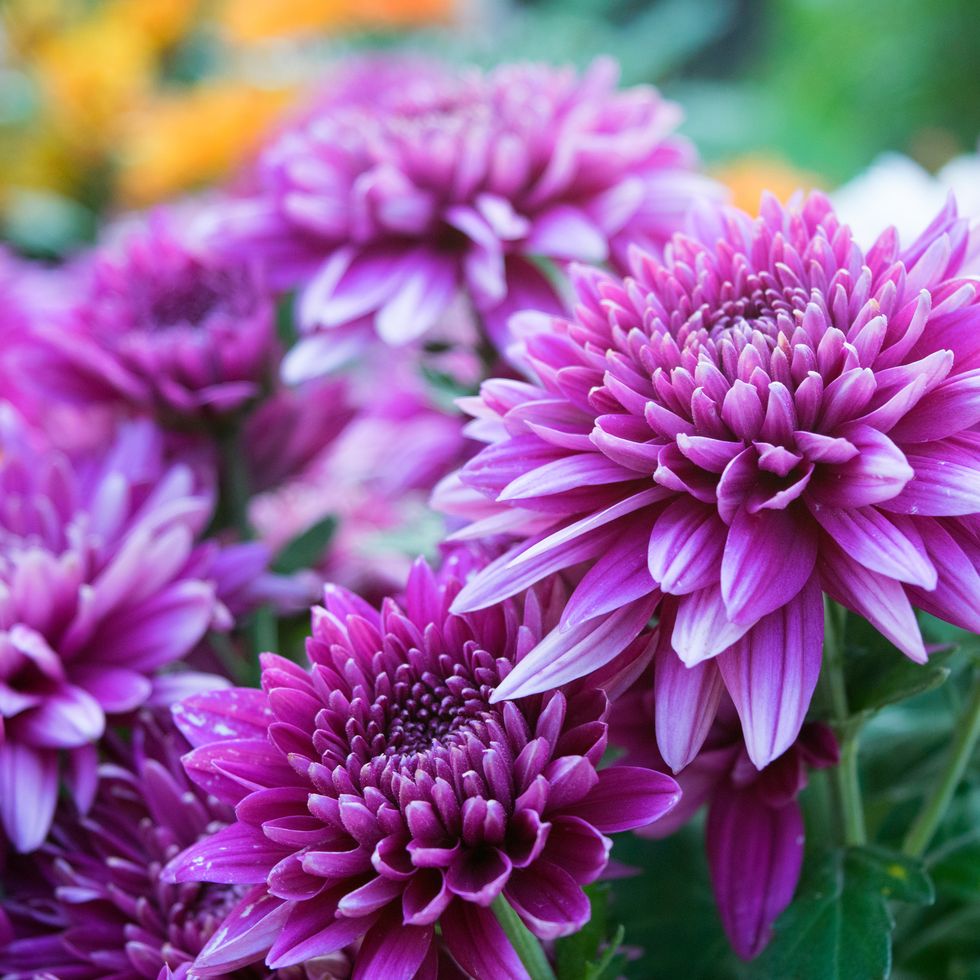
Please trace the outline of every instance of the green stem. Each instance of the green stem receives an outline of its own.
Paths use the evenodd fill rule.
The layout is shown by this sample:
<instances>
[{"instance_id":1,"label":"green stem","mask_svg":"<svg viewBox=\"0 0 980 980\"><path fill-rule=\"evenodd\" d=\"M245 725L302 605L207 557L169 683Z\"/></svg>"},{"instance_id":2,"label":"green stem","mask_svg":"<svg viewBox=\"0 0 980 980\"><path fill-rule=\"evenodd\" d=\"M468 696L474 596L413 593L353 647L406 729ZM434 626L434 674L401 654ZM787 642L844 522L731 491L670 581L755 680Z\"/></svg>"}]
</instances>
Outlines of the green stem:
<instances>
[{"instance_id":1,"label":"green stem","mask_svg":"<svg viewBox=\"0 0 980 980\"><path fill-rule=\"evenodd\" d=\"M254 539L254 531L249 520L248 509L251 494L250 489L246 455L243 450L241 436L241 426L236 424L220 441L221 464L221 486L227 524L235 529L243 541Z\"/></svg>"},{"instance_id":2,"label":"green stem","mask_svg":"<svg viewBox=\"0 0 980 980\"><path fill-rule=\"evenodd\" d=\"M555 974L545 953L539 942L527 928L502 894L498 894L491 907L507 938L523 964L532 980L555 980Z\"/></svg>"},{"instance_id":3,"label":"green stem","mask_svg":"<svg viewBox=\"0 0 980 980\"><path fill-rule=\"evenodd\" d=\"M849 714L843 662L843 646L846 611L827 599L825 607L824 667L834 723L840 745L840 761L835 770L835 778L843 825L844 842L849 845L862 845L867 841L858 767L858 748L859 722Z\"/></svg>"},{"instance_id":4,"label":"green stem","mask_svg":"<svg viewBox=\"0 0 980 980\"><path fill-rule=\"evenodd\" d=\"M980 672L975 671L969 701L957 725L947 761L934 793L927 797L908 832L903 845L903 853L915 857L922 857L940 824L973 753L980 735Z\"/></svg>"},{"instance_id":5,"label":"green stem","mask_svg":"<svg viewBox=\"0 0 980 980\"><path fill-rule=\"evenodd\" d=\"M249 507L251 492L246 456L242 443L242 426L240 422L233 425L220 441L221 466L220 477L225 524L235 529L240 539L246 541L254 539L255 533L249 518ZM260 606L248 618L243 628L255 659L260 653L276 650L278 646L278 624L273 610L267 606ZM258 669L257 658L251 666L247 683L251 683Z\"/></svg>"}]
</instances>

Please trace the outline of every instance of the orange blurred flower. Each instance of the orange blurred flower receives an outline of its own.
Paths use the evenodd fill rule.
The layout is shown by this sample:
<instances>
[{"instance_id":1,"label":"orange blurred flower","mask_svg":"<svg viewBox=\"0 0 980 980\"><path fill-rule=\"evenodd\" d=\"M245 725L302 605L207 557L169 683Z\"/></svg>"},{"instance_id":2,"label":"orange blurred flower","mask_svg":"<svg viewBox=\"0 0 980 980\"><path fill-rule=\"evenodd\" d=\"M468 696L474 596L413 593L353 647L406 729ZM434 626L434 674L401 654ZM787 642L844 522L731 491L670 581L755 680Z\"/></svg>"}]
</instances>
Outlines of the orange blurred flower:
<instances>
[{"instance_id":1,"label":"orange blurred flower","mask_svg":"<svg viewBox=\"0 0 980 980\"><path fill-rule=\"evenodd\" d=\"M758 213L762 192L768 191L784 204L798 189L808 190L821 187L824 183L817 175L794 167L779 158L762 155L748 155L727 162L713 169L712 176L729 188L734 205L753 215Z\"/></svg>"},{"instance_id":2,"label":"orange blurred flower","mask_svg":"<svg viewBox=\"0 0 980 980\"><path fill-rule=\"evenodd\" d=\"M256 147L263 133L288 102L292 94L290 89L265 89L234 82L221 81L205 84L193 89L155 96L130 115L122 132L119 156L119 196L126 204L141 206L219 178L240 164Z\"/></svg>"},{"instance_id":3,"label":"orange blurred flower","mask_svg":"<svg viewBox=\"0 0 980 980\"><path fill-rule=\"evenodd\" d=\"M453 0L337 0L225 0L217 16L228 39L240 43L252 43L272 39L361 26L386 26L399 27L449 20L456 6Z\"/></svg>"}]
</instances>

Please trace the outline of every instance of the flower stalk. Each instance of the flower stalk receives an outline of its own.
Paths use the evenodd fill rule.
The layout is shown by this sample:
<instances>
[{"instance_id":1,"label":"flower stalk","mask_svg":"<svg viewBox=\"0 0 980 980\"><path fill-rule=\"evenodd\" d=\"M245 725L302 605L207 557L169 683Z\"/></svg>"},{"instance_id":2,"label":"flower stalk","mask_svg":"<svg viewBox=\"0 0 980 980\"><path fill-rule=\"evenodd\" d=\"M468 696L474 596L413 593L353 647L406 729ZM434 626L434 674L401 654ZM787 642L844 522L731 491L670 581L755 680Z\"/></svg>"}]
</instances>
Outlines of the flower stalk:
<instances>
[{"instance_id":1,"label":"flower stalk","mask_svg":"<svg viewBox=\"0 0 980 980\"><path fill-rule=\"evenodd\" d=\"M540 943L524 924L501 893L492 902L491 908L514 950L527 970L531 980L556 980L555 974Z\"/></svg>"},{"instance_id":2,"label":"flower stalk","mask_svg":"<svg viewBox=\"0 0 980 980\"><path fill-rule=\"evenodd\" d=\"M921 857L927 849L945 814L975 749L980 733L980 671L974 671L970 697L965 710L957 725L947 761L941 774L935 792L927 796L903 843L903 853L913 857Z\"/></svg>"},{"instance_id":3,"label":"flower stalk","mask_svg":"<svg viewBox=\"0 0 980 980\"><path fill-rule=\"evenodd\" d=\"M850 716L847 696L843 662L843 645L847 610L826 598L825 610L824 673L831 706L833 723L840 743L840 761L834 771L845 844L859 846L866 842L866 831L858 768L859 719Z\"/></svg>"}]
</instances>

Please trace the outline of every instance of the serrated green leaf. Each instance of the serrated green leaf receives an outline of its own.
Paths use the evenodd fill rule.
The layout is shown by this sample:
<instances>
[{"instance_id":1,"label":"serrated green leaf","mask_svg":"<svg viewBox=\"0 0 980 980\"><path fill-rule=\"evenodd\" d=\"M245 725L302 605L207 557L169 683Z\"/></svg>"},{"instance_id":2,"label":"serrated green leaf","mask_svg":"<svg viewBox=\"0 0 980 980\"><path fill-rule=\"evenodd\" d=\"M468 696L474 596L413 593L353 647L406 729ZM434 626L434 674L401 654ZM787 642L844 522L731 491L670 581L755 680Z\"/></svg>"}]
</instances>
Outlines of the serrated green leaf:
<instances>
[{"instance_id":1,"label":"serrated green leaf","mask_svg":"<svg viewBox=\"0 0 980 980\"><path fill-rule=\"evenodd\" d=\"M326 549L337 527L337 519L331 515L320 520L293 539L280 551L273 564L273 569L280 574L289 574L315 565Z\"/></svg>"},{"instance_id":2,"label":"serrated green leaf","mask_svg":"<svg viewBox=\"0 0 980 980\"><path fill-rule=\"evenodd\" d=\"M891 936L894 920L888 905L890 899L928 905L933 899L932 885L920 863L883 849L867 847L835 850L825 855L807 877L793 903L777 922L773 942L756 964L760 976L785 978L789 980L881 980L889 975L891 964Z\"/></svg>"}]
</instances>

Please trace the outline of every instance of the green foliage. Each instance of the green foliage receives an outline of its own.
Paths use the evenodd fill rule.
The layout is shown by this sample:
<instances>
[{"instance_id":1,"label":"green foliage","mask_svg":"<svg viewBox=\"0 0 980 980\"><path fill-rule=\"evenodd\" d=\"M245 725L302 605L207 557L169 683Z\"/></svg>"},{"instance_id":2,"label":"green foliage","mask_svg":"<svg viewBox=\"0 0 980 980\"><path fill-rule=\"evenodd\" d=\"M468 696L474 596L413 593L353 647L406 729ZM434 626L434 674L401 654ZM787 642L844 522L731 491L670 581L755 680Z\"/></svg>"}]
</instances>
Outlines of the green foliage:
<instances>
[{"instance_id":1,"label":"green foliage","mask_svg":"<svg viewBox=\"0 0 980 980\"><path fill-rule=\"evenodd\" d=\"M274 570L282 574L289 574L314 565L322 557L332 538L337 526L337 521L334 516L328 515L308 528L285 545L276 558L273 565Z\"/></svg>"},{"instance_id":2,"label":"green foliage","mask_svg":"<svg viewBox=\"0 0 980 980\"><path fill-rule=\"evenodd\" d=\"M920 864L898 854L872 847L831 850L812 868L801 885L794 902L777 923L773 942L754 966L752 974L796 980L875 980L889 976L892 962L891 941L894 917L888 903L895 901L927 906L935 899L931 881Z\"/></svg>"},{"instance_id":3,"label":"green foliage","mask_svg":"<svg viewBox=\"0 0 980 980\"><path fill-rule=\"evenodd\" d=\"M609 936L608 907L610 889L608 884L594 884L585 889L590 899L591 911L590 920L580 932L557 941L555 951L558 980L610 980L620 974L625 958L618 954L626 932L620 924L613 935Z\"/></svg>"}]
</instances>

